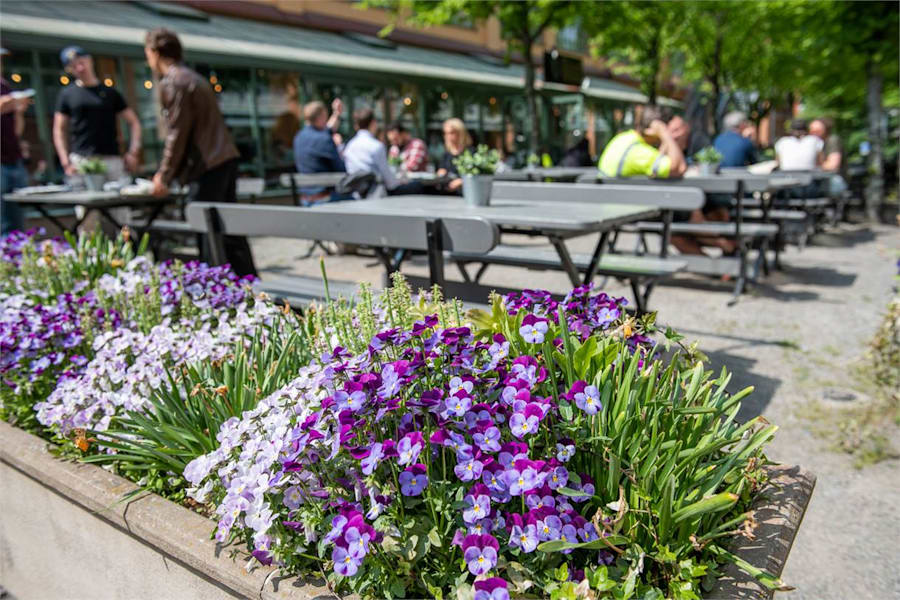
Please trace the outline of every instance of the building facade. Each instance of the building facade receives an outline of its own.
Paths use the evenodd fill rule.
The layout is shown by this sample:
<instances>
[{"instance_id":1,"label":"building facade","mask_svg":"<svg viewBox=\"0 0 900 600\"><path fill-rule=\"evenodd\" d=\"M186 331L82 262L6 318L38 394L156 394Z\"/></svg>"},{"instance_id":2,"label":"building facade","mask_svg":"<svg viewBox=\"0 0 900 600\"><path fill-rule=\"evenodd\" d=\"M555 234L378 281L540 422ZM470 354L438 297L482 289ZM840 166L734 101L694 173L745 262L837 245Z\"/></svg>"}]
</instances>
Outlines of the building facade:
<instances>
[{"instance_id":1,"label":"building facade","mask_svg":"<svg viewBox=\"0 0 900 600\"><path fill-rule=\"evenodd\" d=\"M397 25L387 37L377 35L392 19L385 11L359 8L355 2L291 0L150 2L42 1L5 0L0 8L0 40L13 53L4 59L4 75L16 89L35 88L35 102L28 115L25 137L31 170L37 178L58 173L51 137L52 116L59 91L71 83L58 60L59 49L78 43L93 55L102 84L116 87L139 115L143 128L143 161L150 171L158 162L162 137L154 81L143 59L143 41L146 30L164 25L181 35L187 62L206 77L218 95L223 112L241 153L243 173L269 177L294 168L290 142L301 125L301 106L308 101L342 98L347 110L340 128L345 137L352 135L351 113L360 106L371 106L382 123L400 118L437 156L442 152L441 121L452 116L462 118L475 139L510 154L521 153L529 128L539 127L548 153L556 157L582 136L586 136L595 155L611 135L630 124L634 106L646 101L636 88L612 77L602 60L589 57L586 42L577 24L563 30L547 32L533 59L540 66L546 48L581 60L585 76L580 86L546 82L539 76L539 120L528 122L523 92L524 74L520 61L505 59L506 45L496 19L476 26L461 17L457 24L423 30Z\"/></svg>"}]
</instances>

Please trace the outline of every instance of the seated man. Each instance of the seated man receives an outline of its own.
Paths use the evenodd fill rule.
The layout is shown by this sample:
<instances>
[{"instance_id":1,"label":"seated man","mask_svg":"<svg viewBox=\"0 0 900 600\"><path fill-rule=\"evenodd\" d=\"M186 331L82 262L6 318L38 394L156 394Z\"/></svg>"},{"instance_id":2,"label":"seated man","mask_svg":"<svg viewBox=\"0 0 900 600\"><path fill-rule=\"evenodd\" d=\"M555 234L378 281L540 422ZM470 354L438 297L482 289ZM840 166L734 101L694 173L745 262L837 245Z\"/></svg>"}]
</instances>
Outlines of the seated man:
<instances>
[{"instance_id":1,"label":"seated man","mask_svg":"<svg viewBox=\"0 0 900 600\"><path fill-rule=\"evenodd\" d=\"M428 160L427 148L423 140L413 137L400 121L395 121L388 127L386 134L391 146L388 153L391 158L400 158L405 172L423 172L427 170Z\"/></svg>"},{"instance_id":2,"label":"seated man","mask_svg":"<svg viewBox=\"0 0 900 600\"><path fill-rule=\"evenodd\" d=\"M601 173L607 177L621 177L644 176L659 178L679 178L685 173L686 165L683 152L661 119L661 112L656 106L645 106L642 111L635 128L621 133L612 138L602 153L598 166Z\"/></svg>"},{"instance_id":3,"label":"seated man","mask_svg":"<svg viewBox=\"0 0 900 600\"><path fill-rule=\"evenodd\" d=\"M822 151L824 147L824 142L821 138L809 134L807 122L802 119L794 119L791 123L790 135L785 136L776 141L775 150L779 168L784 171L807 171L814 170L822 161Z\"/></svg>"},{"instance_id":4,"label":"seated man","mask_svg":"<svg viewBox=\"0 0 900 600\"><path fill-rule=\"evenodd\" d=\"M378 129L378 123L372 110L368 108L360 108L354 112L353 116L356 133L346 145L344 151L344 162L349 173L364 172L374 172L389 195L420 193L422 188L420 182L402 182L394 173L388 163L385 145L373 135Z\"/></svg>"},{"instance_id":5,"label":"seated man","mask_svg":"<svg viewBox=\"0 0 900 600\"><path fill-rule=\"evenodd\" d=\"M715 138L714 147L722 156L721 167L743 167L758 162L756 150L752 141L741 133L747 122L746 116L740 112L734 111L727 114L724 118L723 123L725 130Z\"/></svg>"},{"instance_id":6,"label":"seated man","mask_svg":"<svg viewBox=\"0 0 900 600\"><path fill-rule=\"evenodd\" d=\"M599 167L601 174L618 177L647 176L658 178L679 178L686 172L686 164L680 143L687 143L690 133L686 122L681 121L685 126L676 128L679 135L677 140L661 117L661 113L656 106L646 106L643 110L637 124L638 129L620 133L609 142L601 157ZM676 235L670 241L682 254L703 254L702 246L714 246L731 255L737 249L734 241L723 237ZM696 210L689 213L675 214L675 221L698 223L707 221L702 210Z\"/></svg>"},{"instance_id":7,"label":"seated man","mask_svg":"<svg viewBox=\"0 0 900 600\"><path fill-rule=\"evenodd\" d=\"M310 102L304 106L304 119L306 124L295 136L293 143L295 165L299 173L345 172L346 168L336 146L334 128L339 121L343 108L341 101L337 98L332 104L333 113L329 119L324 103L318 101ZM335 194L333 188L317 187L300 188L300 201L304 206L324 201L346 199L348 197Z\"/></svg>"},{"instance_id":8,"label":"seated man","mask_svg":"<svg viewBox=\"0 0 900 600\"><path fill-rule=\"evenodd\" d=\"M837 135L828 133L833 129L830 119L819 118L812 121L809 126L810 134L822 140L824 145L821 157L822 161L819 168L832 174L829 180L827 194L832 197L837 197L847 190L847 185L843 175L844 166L843 161L843 149L840 139Z\"/></svg>"}]
</instances>

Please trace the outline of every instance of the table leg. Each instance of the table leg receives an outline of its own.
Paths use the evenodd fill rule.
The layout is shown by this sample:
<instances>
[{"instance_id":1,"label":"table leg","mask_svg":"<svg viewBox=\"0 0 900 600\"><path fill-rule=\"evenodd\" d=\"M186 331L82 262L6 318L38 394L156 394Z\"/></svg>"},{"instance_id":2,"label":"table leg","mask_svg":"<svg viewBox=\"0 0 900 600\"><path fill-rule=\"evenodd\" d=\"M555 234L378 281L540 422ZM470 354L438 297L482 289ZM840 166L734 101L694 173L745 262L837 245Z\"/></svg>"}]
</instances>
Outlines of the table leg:
<instances>
[{"instance_id":1,"label":"table leg","mask_svg":"<svg viewBox=\"0 0 900 600\"><path fill-rule=\"evenodd\" d=\"M82 220L77 220L73 229L70 229L64 226L62 222L48 212L42 204L34 204L35 208L47 219L55 225L63 232L69 232L77 236L77 228L80 224Z\"/></svg>"},{"instance_id":2,"label":"table leg","mask_svg":"<svg viewBox=\"0 0 900 600\"><path fill-rule=\"evenodd\" d=\"M565 241L560 237L552 234L549 239L559 255L563 268L569 277L573 287L578 287L582 285L581 274L573 262L570 253L565 245Z\"/></svg>"},{"instance_id":3,"label":"table leg","mask_svg":"<svg viewBox=\"0 0 900 600\"><path fill-rule=\"evenodd\" d=\"M585 285L591 282L595 275L609 238L609 231L603 231L590 260L587 271L584 276L583 283Z\"/></svg>"}]
</instances>

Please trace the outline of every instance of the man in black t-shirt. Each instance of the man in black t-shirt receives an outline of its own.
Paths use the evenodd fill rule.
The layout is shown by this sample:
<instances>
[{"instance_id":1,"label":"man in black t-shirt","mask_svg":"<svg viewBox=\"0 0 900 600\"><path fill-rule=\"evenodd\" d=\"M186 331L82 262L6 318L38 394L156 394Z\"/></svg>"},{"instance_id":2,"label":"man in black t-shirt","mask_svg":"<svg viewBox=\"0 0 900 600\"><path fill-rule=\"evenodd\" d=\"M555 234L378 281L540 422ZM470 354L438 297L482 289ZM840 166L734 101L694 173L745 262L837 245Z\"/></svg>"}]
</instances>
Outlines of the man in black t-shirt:
<instances>
[{"instance_id":1,"label":"man in black t-shirt","mask_svg":"<svg viewBox=\"0 0 900 600\"><path fill-rule=\"evenodd\" d=\"M119 92L109 85L100 82L95 72L93 58L78 46L69 46L61 52L60 57L67 73L73 77L75 83L62 90L59 95L54 119L53 132L54 143L62 166L68 175L77 175L79 163L87 158L100 158L107 166L107 180L116 180L124 175L124 166L130 171L137 171L141 145L141 127L137 115L128 106ZM121 115L130 127L130 147L124 157L120 156L116 122Z\"/></svg>"}]
</instances>

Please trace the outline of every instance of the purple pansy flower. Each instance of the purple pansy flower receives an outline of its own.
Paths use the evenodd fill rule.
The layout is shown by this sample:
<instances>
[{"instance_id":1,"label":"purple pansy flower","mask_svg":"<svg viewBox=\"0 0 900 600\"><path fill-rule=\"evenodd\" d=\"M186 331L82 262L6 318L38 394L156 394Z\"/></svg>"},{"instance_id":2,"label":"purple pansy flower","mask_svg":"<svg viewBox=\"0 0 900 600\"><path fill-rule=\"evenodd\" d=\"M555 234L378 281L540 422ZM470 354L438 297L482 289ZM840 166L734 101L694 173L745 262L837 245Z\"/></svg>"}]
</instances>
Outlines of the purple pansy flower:
<instances>
[{"instance_id":1,"label":"purple pansy flower","mask_svg":"<svg viewBox=\"0 0 900 600\"><path fill-rule=\"evenodd\" d=\"M475 593L474 600L510 600L508 589L507 582L501 578L494 577L479 581L474 582Z\"/></svg>"},{"instance_id":2,"label":"purple pansy flower","mask_svg":"<svg viewBox=\"0 0 900 600\"><path fill-rule=\"evenodd\" d=\"M416 496L420 495L428 483L428 478L426 474L426 469L424 464L418 463L408 467L400 474L398 478L401 488L401 493L405 496Z\"/></svg>"},{"instance_id":3,"label":"purple pansy flower","mask_svg":"<svg viewBox=\"0 0 900 600\"><path fill-rule=\"evenodd\" d=\"M347 544L348 553L354 558L362 560L368 552L368 544L370 540L370 533L363 531L362 533L357 527L349 527L345 533L344 538Z\"/></svg>"},{"instance_id":4,"label":"purple pansy flower","mask_svg":"<svg viewBox=\"0 0 900 600\"><path fill-rule=\"evenodd\" d=\"M477 497L470 494L465 497L464 500L469 506L463 512L463 519L465 523L470 525L489 516L491 508L490 498L486 495L480 493Z\"/></svg>"},{"instance_id":5,"label":"purple pansy flower","mask_svg":"<svg viewBox=\"0 0 900 600\"><path fill-rule=\"evenodd\" d=\"M540 344L544 342L545 335L548 330L548 322L544 319L540 319L533 314L529 314L524 318L523 323L518 332L526 342L534 344Z\"/></svg>"},{"instance_id":6,"label":"purple pansy flower","mask_svg":"<svg viewBox=\"0 0 900 600\"><path fill-rule=\"evenodd\" d=\"M483 535L468 535L463 541L463 549L464 559L471 574L478 576L488 572L496 566L497 560L497 552L499 548L499 544L495 538L487 533Z\"/></svg>"},{"instance_id":7,"label":"purple pansy flower","mask_svg":"<svg viewBox=\"0 0 900 600\"><path fill-rule=\"evenodd\" d=\"M596 386L588 385L580 392L574 393L574 399L577 407L589 415L594 415L602 408L599 391Z\"/></svg>"},{"instance_id":8,"label":"purple pansy flower","mask_svg":"<svg viewBox=\"0 0 900 600\"><path fill-rule=\"evenodd\" d=\"M337 545L332 552L332 559L334 563L334 572L345 577L350 577L356 574L362 563L362 559L353 557L348 550Z\"/></svg>"},{"instance_id":9,"label":"purple pansy flower","mask_svg":"<svg viewBox=\"0 0 900 600\"><path fill-rule=\"evenodd\" d=\"M510 535L510 545L520 548L523 552L528 553L533 552L536 548L539 542L537 534L537 530L535 524L527 524L523 526L513 525Z\"/></svg>"},{"instance_id":10,"label":"purple pansy flower","mask_svg":"<svg viewBox=\"0 0 900 600\"><path fill-rule=\"evenodd\" d=\"M458 462L454 468L454 472L461 481L471 481L481 476L483 469L483 464L480 460L473 459Z\"/></svg>"},{"instance_id":11,"label":"purple pansy flower","mask_svg":"<svg viewBox=\"0 0 900 600\"><path fill-rule=\"evenodd\" d=\"M546 517L542 520L538 520L537 525L537 533L539 538L543 541L550 541L559 539L562 527L562 523L559 517L551 515Z\"/></svg>"},{"instance_id":12,"label":"purple pansy flower","mask_svg":"<svg viewBox=\"0 0 900 600\"><path fill-rule=\"evenodd\" d=\"M421 451L424 443L422 434L419 432L412 432L404 436L397 445L398 459L399 465L406 465L414 463Z\"/></svg>"},{"instance_id":13,"label":"purple pansy flower","mask_svg":"<svg viewBox=\"0 0 900 600\"><path fill-rule=\"evenodd\" d=\"M500 451L500 446L501 432L496 426L490 426L482 433L476 433L473 435L473 439L476 445L484 452L496 452Z\"/></svg>"}]
</instances>

